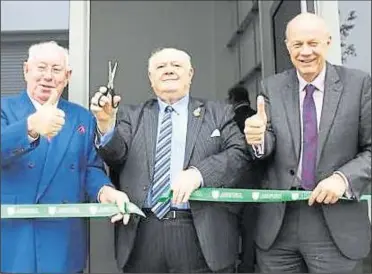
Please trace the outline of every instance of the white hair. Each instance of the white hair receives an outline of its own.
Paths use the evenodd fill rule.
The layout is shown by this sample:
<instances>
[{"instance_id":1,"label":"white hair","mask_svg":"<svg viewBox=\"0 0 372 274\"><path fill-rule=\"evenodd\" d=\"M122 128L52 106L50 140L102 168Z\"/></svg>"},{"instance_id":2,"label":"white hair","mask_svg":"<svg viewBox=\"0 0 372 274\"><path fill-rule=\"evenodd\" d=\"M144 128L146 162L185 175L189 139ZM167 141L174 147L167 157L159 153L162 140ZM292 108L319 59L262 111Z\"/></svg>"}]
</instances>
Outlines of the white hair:
<instances>
[{"instance_id":1,"label":"white hair","mask_svg":"<svg viewBox=\"0 0 372 274\"><path fill-rule=\"evenodd\" d=\"M65 63L67 69L70 69L69 62L69 53L67 49L59 45L57 42L53 41L49 41L47 42L43 42L31 45L29 48L28 53L28 58L27 62L35 58L43 52L47 50L54 50L60 52L64 55Z\"/></svg>"},{"instance_id":2,"label":"white hair","mask_svg":"<svg viewBox=\"0 0 372 274\"><path fill-rule=\"evenodd\" d=\"M186 52L185 51L174 48L158 48L153 51L152 52L148 60L148 67L149 71L152 65L153 59L154 56L163 51L168 51L168 50L172 51L176 51L181 53L181 54L185 56L188 62L189 67L191 68L191 56Z\"/></svg>"}]
</instances>

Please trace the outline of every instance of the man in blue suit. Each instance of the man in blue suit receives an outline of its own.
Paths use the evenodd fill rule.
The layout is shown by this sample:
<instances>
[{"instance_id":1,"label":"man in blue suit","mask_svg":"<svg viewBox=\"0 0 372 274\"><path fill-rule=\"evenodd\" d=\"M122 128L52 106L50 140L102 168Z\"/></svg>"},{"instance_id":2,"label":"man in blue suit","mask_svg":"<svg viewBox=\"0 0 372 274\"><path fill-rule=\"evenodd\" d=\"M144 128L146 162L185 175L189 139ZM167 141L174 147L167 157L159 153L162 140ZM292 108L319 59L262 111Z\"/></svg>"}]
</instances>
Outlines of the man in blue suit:
<instances>
[{"instance_id":1,"label":"man in blue suit","mask_svg":"<svg viewBox=\"0 0 372 274\"><path fill-rule=\"evenodd\" d=\"M101 159L97 156L93 143L95 120L89 111L80 106L63 100L60 95L70 79L71 73L68 62L68 52L53 41L30 46L29 57L24 66L24 74L28 89L16 96L1 99L1 204L43 204L76 203L84 202L87 196L93 201L122 204L129 199L123 192L115 190L105 173ZM82 272L85 267L87 251L87 239L85 223L82 218L63 218L41 219L1 219L1 272L14 273L71 273ZM123 219L124 224L128 222L129 217L119 214L112 217L113 222Z\"/></svg>"}]
</instances>

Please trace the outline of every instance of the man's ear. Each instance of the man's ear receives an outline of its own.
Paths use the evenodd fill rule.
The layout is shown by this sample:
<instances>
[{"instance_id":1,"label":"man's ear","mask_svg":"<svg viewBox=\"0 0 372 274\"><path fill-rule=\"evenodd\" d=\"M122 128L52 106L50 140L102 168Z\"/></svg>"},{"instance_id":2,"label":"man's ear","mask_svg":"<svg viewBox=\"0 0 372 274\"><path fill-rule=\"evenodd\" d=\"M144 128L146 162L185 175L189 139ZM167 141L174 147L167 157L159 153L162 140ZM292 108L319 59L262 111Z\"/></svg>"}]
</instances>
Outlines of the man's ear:
<instances>
[{"instance_id":1,"label":"man's ear","mask_svg":"<svg viewBox=\"0 0 372 274\"><path fill-rule=\"evenodd\" d=\"M191 81L194 75L194 68L192 67L190 67L189 76Z\"/></svg>"},{"instance_id":2,"label":"man's ear","mask_svg":"<svg viewBox=\"0 0 372 274\"><path fill-rule=\"evenodd\" d=\"M330 35L327 40L327 45L329 46L331 44L332 40L332 36Z\"/></svg>"},{"instance_id":3,"label":"man's ear","mask_svg":"<svg viewBox=\"0 0 372 274\"><path fill-rule=\"evenodd\" d=\"M24 77L26 80L27 76L29 69L28 64L29 63L25 62L23 64L23 71Z\"/></svg>"},{"instance_id":4,"label":"man's ear","mask_svg":"<svg viewBox=\"0 0 372 274\"><path fill-rule=\"evenodd\" d=\"M151 73L152 72L148 71L148 77L151 87L153 87L153 83L151 75Z\"/></svg>"},{"instance_id":5,"label":"man's ear","mask_svg":"<svg viewBox=\"0 0 372 274\"><path fill-rule=\"evenodd\" d=\"M72 73L72 69L68 69L66 73L66 79L65 88L67 85L70 81Z\"/></svg>"}]
</instances>

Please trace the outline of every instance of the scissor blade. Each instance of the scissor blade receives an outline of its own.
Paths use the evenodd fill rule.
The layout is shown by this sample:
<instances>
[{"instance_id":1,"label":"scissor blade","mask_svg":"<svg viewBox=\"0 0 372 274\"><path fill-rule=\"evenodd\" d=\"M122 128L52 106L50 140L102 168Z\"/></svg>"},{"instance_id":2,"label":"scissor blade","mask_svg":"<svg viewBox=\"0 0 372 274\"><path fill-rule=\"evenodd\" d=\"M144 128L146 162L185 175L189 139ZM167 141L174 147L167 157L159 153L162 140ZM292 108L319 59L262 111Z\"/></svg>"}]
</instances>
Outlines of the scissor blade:
<instances>
[{"instance_id":1,"label":"scissor blade","mask_svg":"<svg viewBox=\"0 0 372 274\"><path fill-rule=\"evenodd\" d=\"M113 85L114 80L116 72L117 67L117 63L116 61L113 68L111 68L111 61L109 61L109 78L108 87L113 89L114 86Z\"/></svg>"}]
</instances>

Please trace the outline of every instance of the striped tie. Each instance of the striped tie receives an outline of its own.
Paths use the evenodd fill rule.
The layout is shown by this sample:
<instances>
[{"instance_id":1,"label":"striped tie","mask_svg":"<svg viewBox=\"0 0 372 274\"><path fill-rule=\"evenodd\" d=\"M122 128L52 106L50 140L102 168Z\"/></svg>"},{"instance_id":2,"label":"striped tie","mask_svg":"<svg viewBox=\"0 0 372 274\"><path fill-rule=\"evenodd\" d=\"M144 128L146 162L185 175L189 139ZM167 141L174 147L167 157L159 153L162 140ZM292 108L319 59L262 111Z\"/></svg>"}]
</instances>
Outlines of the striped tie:
<instances>
[{"instance_id":1,"label":"striped tie","mask_svg":"<svg viewBox=\"0 0 372 274\"><path fill-rule=\"evenodd\" d=\"M170 208L170 199L166 202L156 202L159 198L164 192L168 192L170 188L170 174L171 152L172 123L171 116L173 109L171 106L167 106L160 126L160 130L158 139L156 147L155 160L154 174L152 192L151 198L152 204L152 211L160 220L169 212Z\"/></svg>"}]
</instances>

